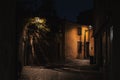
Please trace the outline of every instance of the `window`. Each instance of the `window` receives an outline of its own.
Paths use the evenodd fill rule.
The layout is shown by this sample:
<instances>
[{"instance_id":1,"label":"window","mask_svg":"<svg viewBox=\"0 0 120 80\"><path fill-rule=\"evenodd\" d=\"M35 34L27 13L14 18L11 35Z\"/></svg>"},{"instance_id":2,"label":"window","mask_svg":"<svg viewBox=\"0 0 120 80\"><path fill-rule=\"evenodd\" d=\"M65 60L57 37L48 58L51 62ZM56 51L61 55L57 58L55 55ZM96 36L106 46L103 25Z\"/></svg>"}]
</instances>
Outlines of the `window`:
<instances>
[{"instance_id":1,"label":"window","mask_svg":"<svg viewBox=\"0 0 120 80\"><path fill-rule=\"evenodd\" d=\"M78 54L81 54L82 52L82 42L80 41L78 41L78 48L77 46L78 50Z\"/></svg>"},{"instance_id":2,"label":"window","mask_svg":"<svg viewBox=\"0 0 120 80\"><path fill-rule=\"evenodd\" d=\"M78 35L82 35L81 32L81 27L78 27Z\"/></svg>"}]
</instances>

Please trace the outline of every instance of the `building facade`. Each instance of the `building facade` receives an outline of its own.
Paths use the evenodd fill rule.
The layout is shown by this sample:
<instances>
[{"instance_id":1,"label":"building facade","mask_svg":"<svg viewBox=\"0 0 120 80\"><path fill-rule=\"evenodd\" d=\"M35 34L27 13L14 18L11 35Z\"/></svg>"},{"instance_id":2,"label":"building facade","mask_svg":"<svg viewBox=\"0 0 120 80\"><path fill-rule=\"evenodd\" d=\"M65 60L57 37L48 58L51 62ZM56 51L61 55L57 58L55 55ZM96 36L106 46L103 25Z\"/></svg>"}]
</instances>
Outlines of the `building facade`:
<instances>
[{"instance_id":1,"label":"building facade","mask_svg":"<svg viewBox=\"0 0 120 80\"><path fill-rule=\"evenodd\" d=\"M95 45L95 49L96 63L98 67L98 69L104 73L104 80L110 80L112 64L111 62L112 62L113 42L113 27L111 15L111 10L110 12L111 6L110 1L106 0L103 1L99 0L94 0L94 26L93 24L94 28L94 33Z\"/></svg>"},{"instance_id":2,"label":"building facade","mask_svg":"<svg viewBox=\"0 0 120 80\"><path fill-rule=\"evenodd\" d=\"M88 40L89 44L88 42L89 46L89 48L90 60L91 64L95 64L96 60L94 59L96 58L94 50L94 40L93 31L94 27L93 29L94 25L93 27L94 21L93 22L94 17L93 19L94 14L94 10L92 9L85 11L80 13L77 17L77 23L79 24L88 26L88 30L90 30L88 32L89 36L88 34L89 40L88 38L89 42ZM90 28L92 29L89 29Z\"/></svg>"},{"instance_id":3,"label":"building facade","mask_svg":"<svg viewBox=\"0 0 120 80\"><path fill-rule=\"evenodd\" d=\"M93 31L92 28L91 28L87 25L82 25L75 23L67 21L65 23L65 59L67 60L82 59L90 59L90 56L94 56L94 44L93 46L94 42L94 38L92 36Z\"/></svg>"}]
</instances>

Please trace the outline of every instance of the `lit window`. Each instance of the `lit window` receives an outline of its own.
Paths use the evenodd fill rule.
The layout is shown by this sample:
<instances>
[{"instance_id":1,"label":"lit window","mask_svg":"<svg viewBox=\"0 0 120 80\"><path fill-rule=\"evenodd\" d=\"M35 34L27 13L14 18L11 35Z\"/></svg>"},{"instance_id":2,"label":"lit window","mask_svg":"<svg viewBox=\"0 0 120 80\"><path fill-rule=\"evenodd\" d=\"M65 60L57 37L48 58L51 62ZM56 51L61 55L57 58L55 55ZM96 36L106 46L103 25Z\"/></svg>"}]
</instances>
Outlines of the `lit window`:
<instances>
[{"instance_id":1,"label":"lit window","mask_svg":"<svg viewBox=\"0 0 120 80\"><path fill-rule=\"evenodd\" d=\"M112 42L113 38L113 25L110 29L110 39Z\"/></svg>"}]
</instances>

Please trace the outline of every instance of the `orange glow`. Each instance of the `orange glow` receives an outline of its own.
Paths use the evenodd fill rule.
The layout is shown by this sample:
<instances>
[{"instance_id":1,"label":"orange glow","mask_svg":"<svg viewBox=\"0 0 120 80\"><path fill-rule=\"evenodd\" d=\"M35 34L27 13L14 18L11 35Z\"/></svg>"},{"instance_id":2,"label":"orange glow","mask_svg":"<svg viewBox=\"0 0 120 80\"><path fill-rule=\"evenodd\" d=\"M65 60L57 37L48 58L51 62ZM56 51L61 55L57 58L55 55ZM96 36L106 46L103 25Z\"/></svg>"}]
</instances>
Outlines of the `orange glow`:
<instances>
[{"instance_id":1,"label":"orange glow","mask_svg":"<svg viewBox=\"0 0 120 80\"><path fill-rule=\"evenodd\" d=\"M85 44L84 46L84 41L89 42L89 52L90 56L93 56L94 54L94 38L92 36L92 31L93 33L92 29L90 30L89 31L89 26L83 25L81 25L81 33L83 34L79 35L78 34L78 28L80 25L67 24L65 28L65 55L67 59L76 59L78 56L78 41L81 41L82 43L82 50L80 55L79 56L80 59L84 59L84 48ZM86 40L83 39L87 38L86 39Z\"/></svg>"},{"instance_id":2,"label":"orange glow","mask_svg":"<svg viewBox=\"0 0 120 80\"><path fill-rule=\"evenodd\" d=\"M82 28L82 34L81 39L82 37L81 41L84 42L85 30L88 30L88 26L83 26L85 25L81 26ZM86 31L86 43L88 40L88 31Z\"/></svg>"},{"instance_id":3,"label":"orange glow","mask_svg":"<svg viewBox=\"0 0 120 80\"><path fill-rule=\"evenodd\" d=\"M90 30L90 38L91 36L90 40L90 44L89 48L90 52L90 56L94 56L94 38L92 37L93 31L94 30Z\"/></svg>"},{"instance_id":4,"label":"orange glow","mask_svg":"<svg viewBox=\"0 0 120 80\"><path fill-rule=\"evenodd\" d=\"M77 54L77 47L78 35L76 35L77 33L77 26L74 26L73 28L73 25L71 29L71 27L67 27L65 35L65 49L66 57L68 58L72 58L72 59L76 58Z\"/></svg>"}]
</instances>

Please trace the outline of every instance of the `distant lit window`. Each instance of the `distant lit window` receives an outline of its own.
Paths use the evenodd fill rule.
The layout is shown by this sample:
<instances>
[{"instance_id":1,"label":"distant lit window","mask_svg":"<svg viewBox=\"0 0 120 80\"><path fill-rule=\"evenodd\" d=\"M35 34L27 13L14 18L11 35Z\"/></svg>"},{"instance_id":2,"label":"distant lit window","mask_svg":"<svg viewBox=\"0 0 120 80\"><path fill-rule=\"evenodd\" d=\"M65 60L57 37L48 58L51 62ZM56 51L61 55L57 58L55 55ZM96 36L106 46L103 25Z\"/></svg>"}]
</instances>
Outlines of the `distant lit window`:
<instances>
[{"instance_id":1,"label":"distant lit window","mask_svg":"<svg viewBox=\"0 0 120 80\"><path fill-rule=\"evenodd\" d=\"M113 25L110 29L110 39L112 42L113 38Z\"/></svg>"}]
</instances>

